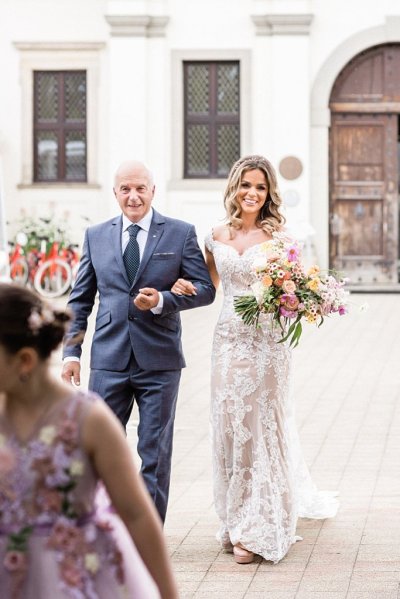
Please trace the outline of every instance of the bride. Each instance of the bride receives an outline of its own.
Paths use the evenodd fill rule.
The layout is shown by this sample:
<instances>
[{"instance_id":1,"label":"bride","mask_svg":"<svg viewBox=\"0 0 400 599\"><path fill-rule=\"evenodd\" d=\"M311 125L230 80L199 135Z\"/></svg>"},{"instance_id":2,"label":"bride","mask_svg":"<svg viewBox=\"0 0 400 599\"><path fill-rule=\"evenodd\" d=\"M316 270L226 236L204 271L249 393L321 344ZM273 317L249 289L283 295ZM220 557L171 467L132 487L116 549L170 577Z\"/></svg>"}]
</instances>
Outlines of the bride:
<instances>
[{"instance_id":1,"label":"bride","mask_svg":"<svg viewBox=\"0 0 400 599\"><path fill-rule=\"evenodd\" d=\"M218 537L223 547L232 551L237 563L250 563L256 554L276 563L284 557L293 543L301 538L295 536L298 517L319 518L333 517L337 510L337 501L332 493L318 492L312 482L301 452L295 424L293 402L290 391L291 365L291 351L287 344L278 343L280 333L271 327L271 315L263 315L257 328L246 325L234 310L233 297L248 294L250 285L256 281L251 267L262 243L280 236L289 237L284 228L285 219L280 211L281 199L278 192L275 172L268 160L261 156L246 156L235 163L231 169L225 193L226 224L216 226L206 238L206 260L215 288L221 280L224 294L223 307L215 330L212 355L211 390L211 412L215 506L220 522ZM179 279L172 288L173 293L187 295L197 291L189 280Z\"/></svg>"}]
</instances>

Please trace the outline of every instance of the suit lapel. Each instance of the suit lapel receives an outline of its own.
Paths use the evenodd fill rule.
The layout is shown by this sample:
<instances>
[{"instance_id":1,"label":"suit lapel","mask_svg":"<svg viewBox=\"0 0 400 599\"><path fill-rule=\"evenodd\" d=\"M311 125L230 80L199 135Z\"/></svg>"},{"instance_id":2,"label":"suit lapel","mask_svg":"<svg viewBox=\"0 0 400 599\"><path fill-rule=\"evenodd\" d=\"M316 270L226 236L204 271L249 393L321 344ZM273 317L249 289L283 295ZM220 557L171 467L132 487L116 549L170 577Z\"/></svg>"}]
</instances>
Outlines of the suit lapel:
<instances>
[{"instance_id":1,"label":"suit lapel","mask_svg":"<svg viewBox=\"0 0 400 599\"><path fill-rule=\"evenodd\" d=\"M113 249L116 260L126 282L130 286L129 280L126 271L125 266L123 261L121 245L122 225L122 216L115 219L112 223L112 228L111 232Z\"/></svg>"},{"instance_id":2,"label":"suit lapel","mask_svg":"<svg viewBox=\"0 0 400 599\"><path fill-rule=\"evenodd\" d=\"M141 258L140 264L134 283L137 281L146 267L149 260L153 254L163 234L165 221L164 217L157 212L153 208L153 216L149 231L147 240L142 259Z\"/></svg>"}]
</instances>

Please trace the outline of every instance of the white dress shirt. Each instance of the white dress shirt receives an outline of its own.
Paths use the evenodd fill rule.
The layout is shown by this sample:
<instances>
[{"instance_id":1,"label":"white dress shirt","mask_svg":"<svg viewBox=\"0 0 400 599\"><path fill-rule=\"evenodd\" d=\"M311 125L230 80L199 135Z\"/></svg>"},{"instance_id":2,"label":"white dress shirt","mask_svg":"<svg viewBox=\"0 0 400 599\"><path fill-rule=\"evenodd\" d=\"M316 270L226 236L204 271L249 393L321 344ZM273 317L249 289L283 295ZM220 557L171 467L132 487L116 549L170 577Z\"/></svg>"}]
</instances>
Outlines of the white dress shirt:
<instances>
[{"instance_id":1,"label":"white dress shirt","mask_svg":"<svg viewBox=\"0 0 400 599\"><path fill-rule=\"evenodd\" d=\"M140 260L142 260L145 247L153 215L153 210L151 207L149 211L140 221L136 223L140 228L136 238L138 243L140 255ZM121 244L122 256L129 241L128 227L133 224L123 213L122 218L123 220L122 225ZM159 300L157 306L150 310L155 314L159 314L162 312L163 304L163 298L162 293L159 292Z\"/></svg>"}]
</instances>

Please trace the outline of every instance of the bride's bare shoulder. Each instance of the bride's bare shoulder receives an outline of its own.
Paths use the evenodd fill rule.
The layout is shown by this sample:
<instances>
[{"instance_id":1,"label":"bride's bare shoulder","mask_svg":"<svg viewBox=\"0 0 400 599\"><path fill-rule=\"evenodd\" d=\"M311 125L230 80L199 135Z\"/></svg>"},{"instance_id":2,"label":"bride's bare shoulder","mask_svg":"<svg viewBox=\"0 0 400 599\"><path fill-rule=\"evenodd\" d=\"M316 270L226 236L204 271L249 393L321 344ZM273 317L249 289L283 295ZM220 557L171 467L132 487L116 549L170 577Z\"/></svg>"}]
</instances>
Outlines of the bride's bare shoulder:
<instances>
[{"instance_id":1,"label":"bride's bare shoulder","mask_svg":"<svg viewBox=\"0 0 400 599\"><path fill-rule=\"evenodd\" d=\"M214 240L217 241L225 242L230 240L231 239L229 227L225 224L221 225L218 225L212 228L212 235Z\"/></svg>"}]
</instances>

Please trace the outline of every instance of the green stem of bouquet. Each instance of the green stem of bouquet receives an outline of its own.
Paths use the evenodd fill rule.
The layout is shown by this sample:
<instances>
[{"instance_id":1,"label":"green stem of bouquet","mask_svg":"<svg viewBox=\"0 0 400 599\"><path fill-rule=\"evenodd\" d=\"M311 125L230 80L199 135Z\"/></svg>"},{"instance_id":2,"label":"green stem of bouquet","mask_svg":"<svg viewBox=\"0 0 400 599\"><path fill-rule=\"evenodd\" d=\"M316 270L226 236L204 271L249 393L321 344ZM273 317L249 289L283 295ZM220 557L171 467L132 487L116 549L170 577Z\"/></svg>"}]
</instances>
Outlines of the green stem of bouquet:
<instances>
[{"instance_id":1,"label":"green stem of bouquet","mask_svg":"<svg viewBox=\"0 0 400 599\"><path fill-rule=\"evenodd\" d=\"M259 306L255 297L247 296L241 297L234 297L234 307L236 312L241 316L243 320L246 325L253 325L257 326L259 318L260 310Z\"/></svg>"},{"instance_id":2,"label":"green stem of bouquet","mask_svg":"<svg viewBox=\"0 0 400 599\"><path fill-rule=\"evenodd\" d=\"M240 315L243 321L247 325L258 325L259 318L261 310L259 304L254 296L234 297L234 306L236 313ZM289 346L295 348L298 344L302 333L301 314L289 325L290 319L282 317L276 312L273 317L273 318L280 328L282 337L277 343L282 343L289 340Z\"/></svg>"},{"instance_id":3,"label":"green stem of bouquet","mask_svg":"<svg viewBox=\"0 0 400 599\"><path fill-rule=\"evenodd\" d=\"M294 348L298 345L302 332L301 315L299 315L294 322L292 322L288 329L286 334L283 334L282 339L277 343L282 343L290 339L289 346ZM285 328L282 324L281 319L278 315L278 318L283 332ZM286 317L284 320L286 324L290 321Z\"/></svg>"}]
</instances>

